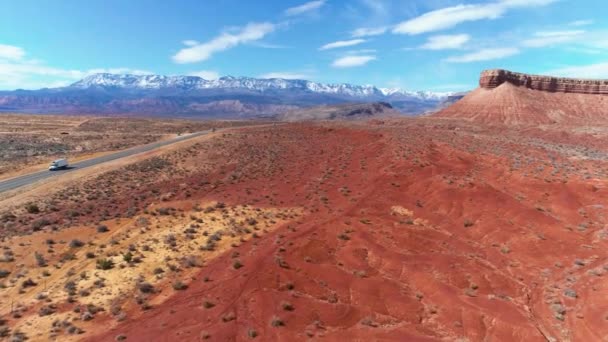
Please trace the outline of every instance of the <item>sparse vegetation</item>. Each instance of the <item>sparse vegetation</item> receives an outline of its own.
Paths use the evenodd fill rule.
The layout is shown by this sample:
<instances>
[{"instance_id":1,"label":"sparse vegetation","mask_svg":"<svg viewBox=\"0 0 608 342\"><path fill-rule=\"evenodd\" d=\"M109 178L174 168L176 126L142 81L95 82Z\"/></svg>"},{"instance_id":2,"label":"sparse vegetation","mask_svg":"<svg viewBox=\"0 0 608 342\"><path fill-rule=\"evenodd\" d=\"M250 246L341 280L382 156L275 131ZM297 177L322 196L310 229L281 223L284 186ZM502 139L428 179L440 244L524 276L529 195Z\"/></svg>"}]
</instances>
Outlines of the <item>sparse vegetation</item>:
<instances>
[{"instance_id":1,"label":"sparse vegetation","mask_svg":"<svg viewBox=\"0 0 608 342\"><path fill-rule=\"evenodd\" d=\"M108 227L105 225L99 225L96 227L96 231L99 233L104 233L109 231Z\"/></svg>"},{"instance_id":2,"label":"sparse vegetation","mask_svg":"<svg viewBox=\"0 0 608 342\"><path fill-rule=\"evenodd\" d=\"M283 320L279 317L277 316L273 316L270 323L272 327L280 327L285 326L285 324Z\"/></svg>"},{"instance_id":3,"label":"sparse vegetation","mask_svg":"<svg viewBox=\"0 0 608 342\"><path fill-rule=\"evenodd\" d=\"M172 286L174 290L178 290L178 291L187 289L188 286L184 283L183 282L178 280L178 281L173 282Z\"/></svg>"},{"instance_id":4,"label":"sparse vegetation","mask_svg":"<svg viewBox=\"0 0 608 342\"><path fill-rule=\"evenodd\" d=\"M25 207L26 211L31 214L36 214L40 212L40 210L37 204L33 203L29 202L31 203L27 203Z\"/></svg>"},{"instance_id":5,"label":"sparse vegetation","mask_svg":"<svg viewBox=\"0 0 608 342\"><path fill-rule=\"evenodd\" d=\"M97 260L97 269L105 270L109 270L113 268L114 266L114 262L110 259L103 258Z\"/></svg>"},{"instance_id":6,"label":"sparse vegetation","mask_svg":"<svg viewBox=\"0 0 608 342\"><path fill-rule=\"evenodd\" d=\"M79 248L83 246L84 246L84 242L81 241L77 239L73 239L70 243L69 246L72 248Z\"/></svg>"}]
</instances>

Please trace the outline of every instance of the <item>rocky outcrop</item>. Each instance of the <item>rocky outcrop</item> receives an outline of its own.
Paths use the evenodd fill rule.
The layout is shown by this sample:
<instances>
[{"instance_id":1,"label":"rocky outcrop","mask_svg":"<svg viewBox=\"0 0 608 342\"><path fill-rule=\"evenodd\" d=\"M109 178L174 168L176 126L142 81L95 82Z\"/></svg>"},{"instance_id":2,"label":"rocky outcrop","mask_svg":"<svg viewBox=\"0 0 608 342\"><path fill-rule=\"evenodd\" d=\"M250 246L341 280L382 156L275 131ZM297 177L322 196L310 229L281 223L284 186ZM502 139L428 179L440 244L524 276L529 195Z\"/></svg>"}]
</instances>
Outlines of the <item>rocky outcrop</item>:
<instances>
[{"instance_id":1,"label":"rocky outcrop","mask_svg":"<svg viewBox=\"0 0 608 342\"><path fill-rule=\"evenodd\" d=\"M383 102L378 102L374 103L355 103L335 105L326 105L293 110L279 115L276 118L283 121L288 121L292 122L299 121L328 120L359 120L379 118L394 116L400 116L400 113L393 108L390 104Z\"/></svg>"},{"instance_id":2,"label":"rocky outcrop","mask_svg":"<svg viewBox=\"0 0 608 342\"><path fill-rule=\"evenodd\" d=\"M495 88L505 83L509 83L518 86L522 86L531 89L552 92L591 94L608 94L608 80L602 80L582 79L532 75L499 69L493 70L486 70L482 72L479 81L480 87L490 89Z\"/></svg>"},{"instance_id":3,"label":"rocky outcrop","mask_svg":"<svg viewBox=\"0 0 608 342\"><path fill-rule=\"evenodd\" d=\"M479 87L448 107L435 114L433 116L470 121L486 124L531 125L561 124L568 125L583 125L608 124L608 95L608 80L589 80L530 75L502 70L489 70L482 72Z\"/></svg>"}]
</instances>

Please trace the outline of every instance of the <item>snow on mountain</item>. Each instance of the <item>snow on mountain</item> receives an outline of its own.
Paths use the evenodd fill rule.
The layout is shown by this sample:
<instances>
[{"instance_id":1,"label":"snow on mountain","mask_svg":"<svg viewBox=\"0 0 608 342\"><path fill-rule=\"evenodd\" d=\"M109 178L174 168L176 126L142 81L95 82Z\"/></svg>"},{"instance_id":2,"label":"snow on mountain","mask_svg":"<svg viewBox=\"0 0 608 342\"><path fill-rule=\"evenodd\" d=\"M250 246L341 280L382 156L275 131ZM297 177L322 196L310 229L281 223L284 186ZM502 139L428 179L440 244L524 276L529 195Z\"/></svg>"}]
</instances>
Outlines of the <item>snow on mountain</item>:
<instances>
[{"instance_id":1,"label":"snow on mountain","mask_svg":"<svg viewBox=\"0 0 608 342\"><path fill-rule=\"evenodd\" d=\"M208 80L195 76L133 75L125 75L101 73L89 76L71 85L71 88L85 89L99 87L134 89L168 89L172 88L184 90L213 89L244 89L259 92L275 90L294 90L307 91L315 93L339 95L368 98L373 97L379 98L388 97L410 97L425 100L441 101L453 93L439 93L427 91L409 91L397 88L380 88L370 85L359 86L344 83L340 84L326 84L302 80L282 79L278 78L266 79L227 76L214 80Z\"/></svg>"}]
</instances>

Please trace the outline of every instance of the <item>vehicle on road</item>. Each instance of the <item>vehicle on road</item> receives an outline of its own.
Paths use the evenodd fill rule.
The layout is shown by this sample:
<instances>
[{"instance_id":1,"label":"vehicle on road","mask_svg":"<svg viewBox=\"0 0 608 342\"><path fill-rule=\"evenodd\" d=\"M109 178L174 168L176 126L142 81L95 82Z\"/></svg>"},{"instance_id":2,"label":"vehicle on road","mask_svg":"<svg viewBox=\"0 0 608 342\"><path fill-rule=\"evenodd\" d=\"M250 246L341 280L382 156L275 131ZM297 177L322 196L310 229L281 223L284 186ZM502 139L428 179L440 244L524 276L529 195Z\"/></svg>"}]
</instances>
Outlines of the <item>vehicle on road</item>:
<instances>
[{"instance_id":1,"label":"vehicle on road","mask_svg":"<svg viewBox=\"0 0 608 342\"><path fill-rule=\"evenodd\" d=\"M49 170L52 171L63 169L66 169L68 166L69 165L67 159L57 159L52 162L49 167Z\"/></svg>"}]
</instances>

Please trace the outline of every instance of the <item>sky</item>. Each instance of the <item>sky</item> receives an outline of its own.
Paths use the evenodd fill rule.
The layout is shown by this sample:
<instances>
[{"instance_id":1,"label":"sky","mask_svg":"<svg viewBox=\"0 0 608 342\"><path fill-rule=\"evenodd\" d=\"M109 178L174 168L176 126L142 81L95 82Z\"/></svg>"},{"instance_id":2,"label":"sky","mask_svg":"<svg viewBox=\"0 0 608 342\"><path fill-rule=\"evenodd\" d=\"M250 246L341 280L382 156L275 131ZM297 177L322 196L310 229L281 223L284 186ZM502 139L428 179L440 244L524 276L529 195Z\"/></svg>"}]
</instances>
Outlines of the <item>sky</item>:
<instances>
[{"instance_id":1,"label":"sky","mask_svg":"<svg viewBox=\"0 0 608 342\"><path fill-rule=\"evenodd\" d=\"M604 0L334 0L177 0L171 1L125 0L5 0L0 3L0 89L33 89L68 85L88 75L99 72L176 75L197 75L209 80L226 75L268 78L295 78L327 83L347 83L413 90L454 91L470 90L477 86L479 73L485 69L501 68L528 73L590 78L608 78L608 1Z\"/></svg>"}]
</instances>

